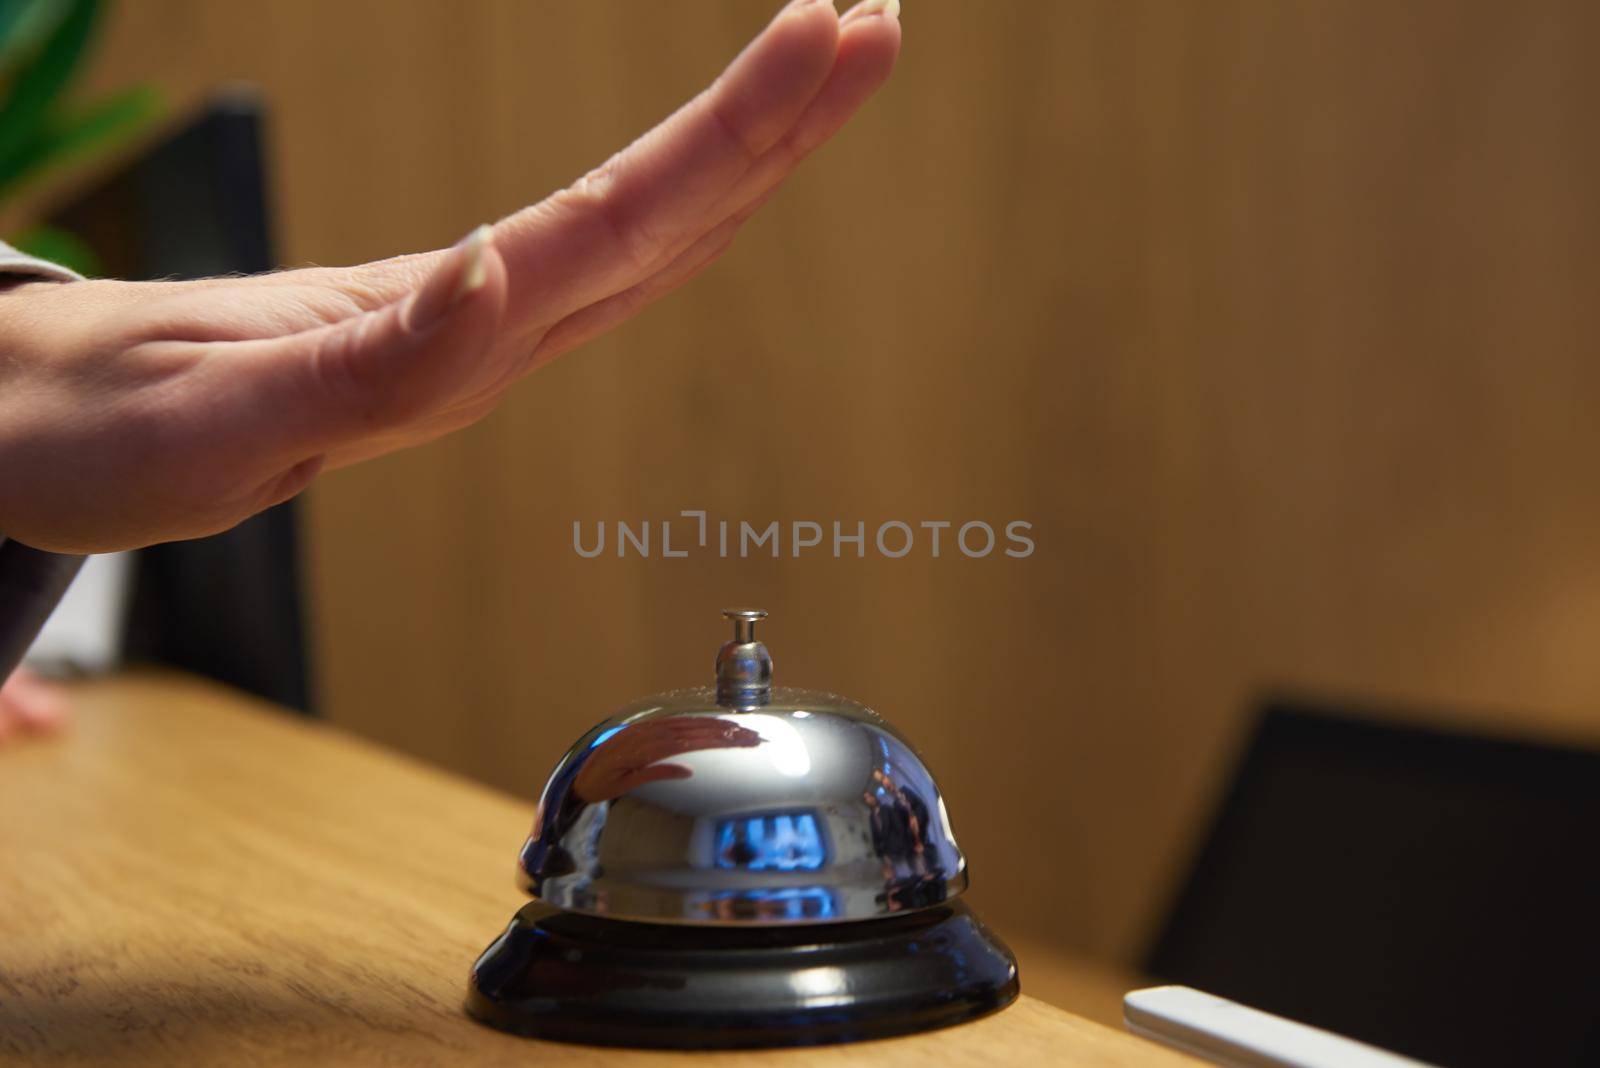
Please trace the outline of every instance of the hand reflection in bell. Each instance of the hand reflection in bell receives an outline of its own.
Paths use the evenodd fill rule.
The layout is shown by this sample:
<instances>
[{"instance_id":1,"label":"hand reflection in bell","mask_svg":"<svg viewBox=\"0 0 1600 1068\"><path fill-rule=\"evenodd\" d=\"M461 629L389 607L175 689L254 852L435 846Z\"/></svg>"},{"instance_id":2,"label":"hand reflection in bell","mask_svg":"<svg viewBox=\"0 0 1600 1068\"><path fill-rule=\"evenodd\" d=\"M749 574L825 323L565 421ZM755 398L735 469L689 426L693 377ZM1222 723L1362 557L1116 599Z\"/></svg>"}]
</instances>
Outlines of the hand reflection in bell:
<instances>
[{"instance_id":1,"label":"hand reflection in bell","mask_svg":"<svg viewBox=\"0 0 1600 1068\"><path fill-rule=\"evenodd\" d=\"M666 758L696 751L741 747L746 748L761 745L762 735L716 715L642 721L627 725L614 738L591 753L574 780L573 790L580 799L591 805L610 800L650 782L692 777L693 771L682 764L662 763Z\"/></svg>"},{"instance_id":2,"label":"hand reflection in bell","mask_svg":"<svg viewBox=\"0 0 1600 1068\"><path fill-rule=\"evenodd\" d=\"M885 883L893 886L883 896L888 909L895 911L927 904L930 893L932 902L944 897L942 870L930 870L924 841L929 828L929 809L915 790L900 785L886 772L874 769L872 782L862 796L871 813L870 825L875 849L881 859Z\"/></svg>"}]
</instances>

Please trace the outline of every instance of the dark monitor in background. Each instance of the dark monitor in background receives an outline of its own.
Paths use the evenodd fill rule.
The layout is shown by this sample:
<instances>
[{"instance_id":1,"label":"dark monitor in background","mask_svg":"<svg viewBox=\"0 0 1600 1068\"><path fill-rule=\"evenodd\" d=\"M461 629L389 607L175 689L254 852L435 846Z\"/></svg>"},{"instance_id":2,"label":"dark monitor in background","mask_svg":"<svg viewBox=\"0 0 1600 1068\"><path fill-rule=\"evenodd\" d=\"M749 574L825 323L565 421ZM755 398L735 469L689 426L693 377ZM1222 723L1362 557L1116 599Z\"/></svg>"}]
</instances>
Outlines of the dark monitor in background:
<instances>
[{"instance_id":1,"label":"dark monitor in background","mask_svg":"<svg viewBox=\"0 0 1600 1068\"><path fill-rule=\"evenodd\" d=\"M170 136L58 212L49 221L81 238L103 263L105 276L132 279L190 278L265 271L275 267L268 209L262 107L253 95L241 89L216 99ZM300 584L297 506L292 500L213 537L152 547L138 552L124 650L126 659L193 671L304 712L313 709Z\"/></svg>"},{"instance_id":2,"label":"dark monitor in background","mask_svg":"<svg viewBox=\"0 0 1600 1068\"><path fill-rule=\"evenodd\" d=\"M1151 974L1432 1062L1453 1066L1600 1065L1600 753L1388 725L1358 710L1277 701L1266 707L1214 825L1145 965Z\"/></svg>"}]
</instances>

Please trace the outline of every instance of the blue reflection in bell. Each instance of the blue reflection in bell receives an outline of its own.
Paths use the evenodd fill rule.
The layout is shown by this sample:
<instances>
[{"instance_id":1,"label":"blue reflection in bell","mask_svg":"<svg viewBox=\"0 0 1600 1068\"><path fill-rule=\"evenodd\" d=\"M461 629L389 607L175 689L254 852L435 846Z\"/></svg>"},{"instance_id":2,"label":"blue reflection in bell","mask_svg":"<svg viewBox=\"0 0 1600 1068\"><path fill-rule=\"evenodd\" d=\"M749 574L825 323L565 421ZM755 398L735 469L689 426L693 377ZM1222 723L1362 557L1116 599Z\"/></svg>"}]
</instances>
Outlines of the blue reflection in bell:
<instances>
[{"instance_id":1,"label":"blue reflection in bell","mask_svg":"<svg viewBox=\"0 0 1600 1068\"><path fill-rule=\"evenodd\" d=\"M719 822L716 833L716 867L724 869L795 871L816 872L828 862L828 852L815 812L807 810L730 818Z\"/></svg>"},{"instance_id":2,"label":"blue reflection in bell","mask_svg":"<svg viewBox=\"0 0 1600 1068\"><path fill-rule=\"evenodd\" d=\"M839 918L839 904L837 894L827 886L798 886L774 890L717 891L701 895L697 902L707 914L722 919L735 920L752 911L752 907L771 922L833 921Z\"/></svg>"},{"instance_id":3,"label":"blue reflection in bell","mask_svg":"<svg viewBox=\"0 0 1600 1068\"><path fill-rule=\"evenodd\" d=\"M772 687L772 658L752 632L763 611L727 611L736 633L717 654L717 686L660 694L634 703L588 732L561 760L545 788L519 864L521 884L541 905L527 907L475 967L469 1011L494 1025L553 1038L647 1046L798 1044L879 1036L954 1022L1001 1007L1017 995L1013 956L956 899L967 886L967 869L933 778L911 745L874 711L835 694ZM854 993L823 1021L788 981L755 982L783 972L789 952L795 968L842 968ZM593 994L594 979L622 968L630 977L627 997ZM575 1005L563 990L591 990L591 1000Z\"/></svg>"}]
</instances>

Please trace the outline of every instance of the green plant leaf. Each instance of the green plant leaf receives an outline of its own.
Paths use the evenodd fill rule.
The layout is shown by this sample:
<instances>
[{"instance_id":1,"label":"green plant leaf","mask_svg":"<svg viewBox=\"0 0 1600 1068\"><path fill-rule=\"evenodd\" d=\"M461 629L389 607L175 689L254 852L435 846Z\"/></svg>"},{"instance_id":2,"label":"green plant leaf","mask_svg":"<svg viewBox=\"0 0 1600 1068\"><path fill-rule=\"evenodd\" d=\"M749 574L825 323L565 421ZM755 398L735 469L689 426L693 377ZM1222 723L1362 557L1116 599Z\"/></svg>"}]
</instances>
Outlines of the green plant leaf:
<instances>
[{"instance_id":1,"label":"green plant leaf","mask_svg":"<svg viewBox=\"0 0 1600 1068\"><path fill-rule=\"evenodd\" d=\"M58 227L42 224L33 226L10 238L9 243L20 251L68 268L88 277L93 277L103 273L103 263L90 247L77 235Z\"/></svg>"},{"instance_id":2,"label":"green plant leaf","mask_svg":"<svg viewBox=\"0 0 1600 1068\"><path fill-rule=\"evenodd\" d=\"M0 112L0 170L12 166L12 158L33 141L52 104L69 81L83 54L98 12L99 0L72 0L72 7L30 61L18 71L8 98Z\"/></svg>"},{"instance_id":3,"label":"green plant leaf","mask_svg":"<svg viewBox=\"0 0 1600 1068\"><path fill-rule=\"evenodd\" d=\"M70 0L0 0L0 78L8 78L24 58L33 52L62 21L69 9Z\"/></svg>"},{"instance_id":4,"label":"green plant leaf","mask_svg":"<svg viewBox=\"0 0 1600 1068\"><path fill-rule=\"evenodd\" d=\"M30 141L21 146L10 158L0 161L0 193L41 172L107 149L150 127L164 111L164 101L155 87L145 85L129 89L63 115L48 117Z\"/></svg>"}]
</instances>

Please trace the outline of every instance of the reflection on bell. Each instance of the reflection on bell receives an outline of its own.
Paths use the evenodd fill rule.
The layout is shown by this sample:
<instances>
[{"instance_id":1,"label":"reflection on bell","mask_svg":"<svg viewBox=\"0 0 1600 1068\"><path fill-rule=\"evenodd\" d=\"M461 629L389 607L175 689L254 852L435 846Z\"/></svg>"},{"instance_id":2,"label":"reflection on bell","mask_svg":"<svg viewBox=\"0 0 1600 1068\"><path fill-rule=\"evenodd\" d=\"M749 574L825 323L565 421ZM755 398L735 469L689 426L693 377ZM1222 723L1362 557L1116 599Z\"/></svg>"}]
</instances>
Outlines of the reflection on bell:
<instances>
[{"instance_id":1,"label":"reflection on bell","mask_svg":"<svg viewBox=\"0 0 1600 1068\"><path fill-rule=\"evenodd\" d=\"M1019 992L1015 957L959 900L968 876L937 786L915 751L886 721L864 706L829 693L772 687L772 659L753 633L762 610L732 610L735 635L717 653L717 686L668 692L635 702L588 732L561 760L546 786L519 862L519 880L533 898L475 963L466 1007L473 1016L498 1028L555 1040L648 1047L786 1046L857 1040L932 1028L983 1015L1010 1003Z\"/></svg>"}]
</instances>

